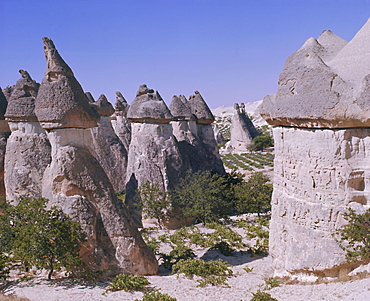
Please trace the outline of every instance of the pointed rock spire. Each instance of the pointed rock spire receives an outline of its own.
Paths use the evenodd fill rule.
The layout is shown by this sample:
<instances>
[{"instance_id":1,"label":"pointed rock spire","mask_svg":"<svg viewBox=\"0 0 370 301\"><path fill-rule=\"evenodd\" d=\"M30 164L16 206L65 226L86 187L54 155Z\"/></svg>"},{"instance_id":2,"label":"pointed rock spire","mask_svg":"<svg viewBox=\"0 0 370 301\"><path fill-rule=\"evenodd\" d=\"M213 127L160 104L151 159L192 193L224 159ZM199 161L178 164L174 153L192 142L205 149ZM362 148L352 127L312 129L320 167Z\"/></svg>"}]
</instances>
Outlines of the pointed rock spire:
<instances>
[{"instance_id":1,"label":"pointed rock spire","mask_svg":"<svg viewBox=\"0 0 370 301\"><path fill-rule=\"evenodd\" d=\"M158 92L148 88L146 85L141 85L137 93L135 98L130 107L127 114L127 118L134 122L144 122L167 123L174 119L167 106Z\"/></svg>"},{"instance_id":2,"label":"pointed rock spire","mask_svg":"<svg viewBox=\"0 0 370 301\"><path fill-rule=\"evenodd\" d=\"M53 43L50 38L43 38L45 55L47 62L46 72L38 93L35 109L36 114L42 126L46 129L75 127L76 128L90 128L95 126L100 117L90 106L88 99L79 83L74 76L72 71L60 56Z\"/></svg>"},{"instance_id":3,"label":"pointed rock spire","mask_svg":"<svg viewBox=\"0 0 370 301\"><path fill-rule=\"evenodd\" d=\"M95 101L94 97L93 96L90 92L86 92L85 94L88 99L89 103L94 103Z\"/></svg>"},{"instance_id":4,"label":"pointed rock spire","mask_svg":"<svg viewBox=\"0 0 370 301\"><path fill-rule=\"evenodd\" d=\"M175 95L172 97L172 101L169 108L170 108L171 114L178 120L193 120L196 118L195 117L191 112L190 108L186 105L184 103L180 98Z\"/></svg>"},{"instance_id":5,"label":"pointed rock spire","mask_svg":"<svg viewBox=\"0 0 370 301\"><path fill-rule=\"evenodd\" d=\"M125 116L127 113L127 109L128 111L129 106L126 100L121 93L122 92L116 91L116 100L115 107L116 115L120 115Z\"/></svg>"},{"instance_id":6,"label":"pointed rock spire","mask_svg":"<svg viewBox=\"0 0 370 301\"><path fill-rule=\"evenodd\" d=\"M8 103L6 97L3 92L1 88L0 89L0 120L3 120L4 118L4 116L7 106Z\"/></svg>"},{"instance_id":7,"label":"pointed rock spire","mask_svg":"<svg viewBox=\"0 0 370 301\"><path fill-rule=\"evenodd\" d=\"M188 104L191 110L192 114L194 114L197 118L197 123L202 124L211 124L215 119L211 111L201 95L198 91L195 91L194 94L189 97L189 99Z\"/></svg>"},{"instance_id":8,"label":"pointed rock spire","mask_svg":"<svg viewBox=\"0 0 370 301\"><path fill-rule=\"evenodd\" d=\"M99 115L108 117L112 115L114 113L114 109L112 105L108 100L104 94L101 94L96 102L90 104L99 114Z\"/></svg>"},{"instance_id":9,"label":"pointed rock spire","mask_svg":"<svg viewBox=\"0 0 370 301\"><path fill-rule=\"evenodd\" d=\"M334 34L332 31L328 30L324 30L317 40L319 44L325 48L326 52L326 53L323 57L324 62L329 61L335 57L339 52L348 42L345 40Z\"/></svg>"},{"instance_id":10,"label":"pointed rock spire","mask_svg":"<svg viewBox=\"0 0 370 301\"><path fill-rule=\"evenodd\" d=\"M40 84L36 83L31 77L28 72L23 70L19 70L21 77L15 85L12 93L9 100L5 115L6 120L11 121L37 121L37 119L34 111L35 109L35 99L37 95Z\"/></svg>"}]
</instances>

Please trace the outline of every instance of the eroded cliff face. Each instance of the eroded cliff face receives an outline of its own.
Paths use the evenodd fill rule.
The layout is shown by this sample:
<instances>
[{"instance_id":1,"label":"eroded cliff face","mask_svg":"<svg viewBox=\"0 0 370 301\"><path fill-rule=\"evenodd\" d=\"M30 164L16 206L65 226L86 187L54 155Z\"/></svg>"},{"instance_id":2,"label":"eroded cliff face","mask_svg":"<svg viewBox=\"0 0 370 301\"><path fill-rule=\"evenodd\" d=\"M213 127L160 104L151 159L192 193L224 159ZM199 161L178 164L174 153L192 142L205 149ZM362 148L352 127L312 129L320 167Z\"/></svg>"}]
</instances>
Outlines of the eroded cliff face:
<instances>
[{"instance_id":1,"label":"eroded cliff face","mask_svg":"<svg viewBox=\"0 0 370 301\"><path fill-rule=\"evenodd\" d=\"M273 206L270 233L270 252L274 259L274 266L277 274L283 274L287 271L291 271L304 269L311 270L321 270L331 268L344 262L344 254L332 234L345 223L342 214L349 207L359 210L370 201L370 129L340 129L334 130L278 127L273 129L275 144L274 180L274 189L272 202Z\"/></svg>"},{"instance_id":2,"label":"eroded cliff face","mask_svg":"<svg viewBox=\"0 0 370 301\"><path fill-rule=\"evenodd\" d=\"M369 117L370 99L368 91L370 74L370 21L368 21L355 37L348 43L329 31L324 31L318 39L309 38L302 47L289 57L279 78L279 87L276 95L266 96L261 107L261 114L269 124L274 126L275 153L274 170L274 190L272 198L272 217L270 227L270 252L272 256L276 275L283 275L302 270L319 271L326 273L340 272L350 268L345 259L344 253L333 235L345 222L341 214L352 207L358 212L363 212L370 206L370 162L370 138Z\"/></svg>"}]
</instances>

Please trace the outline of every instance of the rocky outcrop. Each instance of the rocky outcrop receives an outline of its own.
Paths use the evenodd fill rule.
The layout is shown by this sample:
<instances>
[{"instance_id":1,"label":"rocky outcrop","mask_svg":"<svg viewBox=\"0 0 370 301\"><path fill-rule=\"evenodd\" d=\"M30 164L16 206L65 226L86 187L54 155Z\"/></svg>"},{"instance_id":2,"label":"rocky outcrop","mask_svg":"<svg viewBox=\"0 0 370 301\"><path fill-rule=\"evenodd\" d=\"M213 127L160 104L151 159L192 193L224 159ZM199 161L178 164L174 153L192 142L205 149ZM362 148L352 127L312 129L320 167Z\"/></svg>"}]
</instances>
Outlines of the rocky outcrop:
<instances>
[{"instance_id":1,"label":"rocky outcrop","mask_svg":"<svg viewBox=\"0 0 370 301\"><path fill-rule=\"evenodd\" d=\"M10 97L6 111L5 116L11 130L11 134L7 141L4 166L5 168L5 175L4 180L7 199L16 204L21 196L27 196L37 198L42 196L42 180L45 169L51 161L51 147L45 131L39 124L34 111L35 107L35 101L39 86L30 76L27 71L20 70L22 77L17 82Z\"/></svg>"},{"instance_id":2,"label":"rocky outcrop","mask_svg":"<svg viewBox=\"0 0 370 301\"><path fill-rule=\"evenodd\" d=\"M111 118L112 125L116 134L119 138L128 151L131 140L131 121L127 119L127 113L129 106L127 102L121 93L117 91L116 93L115 114Z\"/></svg>"},{"instance_id":3,"label":"rocky outcrop","mask_svg":"<svg viewBox=\"0 0 370 301\"><path fill-rule=\"evenodd\" d=\"M4 162L6 147L7 140L9 136L10 132L10 130L7 121L5 121L4 115L8 104L7 100L1 89L0 90L0 196L4 196L6 195L4 182Z\"/></svg>"},{"instance_id":4,"label":"rocky outcrop","mask_svg":"<svg viewBox=\"0 0 370 301\"><path fill-rule=\"evenodd\" d=\"M350 207L360 212L368 208L370 197L370 169L368 152L370 140L369 120L370 100L368 96L368 79L370 75L370 22L369 20L348 44L329 31L325 31L318 39L309 38L304 45L287 59L279 79L279 86L276 96L266 96L261 108L261 114L269 124L274 126L273 132L275 141L274 186L272 201L272 217L270 227L270 253L273 258L276 274L281 275L295 271L302 270L339 272L346 267L343 251L332 235L344 222L341 214Z\"/></svg>"},{"instance_id":5,"label":"rocky outcrop","mask_svg":"<svg viewBox=\"0 0 370 301\"><path fill-rule=\"evenodd\" d=\"M112 126L110 117L114 112L113 106L108 101L104 94L102 94L97 101L89 104L100 114L101 118L97 127L91 128L91 132L93 140L93 155L96 157L103 168L113 186L115 191L118 192L125 189L126 179L127 160L128 154L126 149L121 141L115 133Z\"/></svg>"},{"instance_id":6,"label":"rocky outcrop","mask_svg":"<svg viewBox=\"0 0 370 301\"><path fill-rule=\"evenodd\" d=\"M52 149L52 160L44 174L42 195L50 200L50 205L56 205L72 218L80 223L86 235L87 240L80 249L84 261L94 268L106 270L111 274L123 273L138 274L157 274L157 263L154 255L145 244L132 220L128 214L121 201L117 199L112 185L103 169L91 152L93 141L90 128L96 126L99 116L90 106L88 100L72 71L59 55L52 41L43 37L47 66L46 72L37 96L35 111L41 125L47 130Z\"/></svg>"},{"instance_id":7,"label":"rocky outcrop","mask_svg":"<svg viewBox=\"0 0 370 301\"><path fill-rule=\"evenodd\" d=\"M203 157L197 170L211 170L221 174L225 173L224 167L221 159L219 153L213 130L212 125L215 119L211 111L206 103L203 98L197 90L194 95L190 96L188 102L186 103L190 109L191 113L196 116L196 134L201 142L201 147L202 148L198 147L200 156Z\"/></svg>"},{"instance_id":8,"label":"rocky outcrop","mask_svg":"<svg viewBox=\"0 0 370 301\"><path fill-rule=\"evenodd\" d=\"M236 150L241 151L246 151L247 147L251 144L252 140L259 135L257 131L252 122L246 113L244 103L239 104L235 103L234 108L235 109L230 129L230 142L229 146Z\"/></svg>"},{"instance_id":9,"label":"rocky outcrop","mask_svg":"<svg viewBox=\"0 0 370 301\"><path fill-rule=\"evenodd\" d=\"M129 149L127 175L127 191L126 198L128 205L132 207L137 212L134 215L136 222L140 224L141 218L138 208L134 208L133 203L135 196L135 192L138 187L148 181L155 184L158 184L163 191L174 188L190 167L183 159L180 151L170 123L174 118L158 92L148 88L146 85L141 85L139 90L127 113L127 117L131 120L132 132L131 143Z\"/></svg>"}]
</instances>

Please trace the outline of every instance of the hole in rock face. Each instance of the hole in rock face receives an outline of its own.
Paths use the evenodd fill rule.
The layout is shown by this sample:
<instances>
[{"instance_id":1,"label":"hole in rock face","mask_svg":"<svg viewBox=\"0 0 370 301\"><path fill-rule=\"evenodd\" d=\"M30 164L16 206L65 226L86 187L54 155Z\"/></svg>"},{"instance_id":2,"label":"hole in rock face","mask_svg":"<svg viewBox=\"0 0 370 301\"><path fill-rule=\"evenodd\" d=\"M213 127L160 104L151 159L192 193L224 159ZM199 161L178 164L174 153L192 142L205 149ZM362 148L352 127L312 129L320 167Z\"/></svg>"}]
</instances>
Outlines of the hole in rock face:
<instances>
[{"instance_id":1,"label":"hole in rock face","mask_svg":"<svg viewBox=\"0 0 370 301\"><path fill-rule=\"evenodd\" d=\"M357 172L352 172L349 176L348 183L348 187L358 191L363 191L365 190L364 173L363 171L355 171Z\"/></svg>"},{"instance_id":2,"label":"hole in rock face","mask_svg":"<svg viewBox=\"0 0 370 301\"><path fill-rule=\"evenodd\" d=\"M365 205L367 204L367 200L365 196L353 196L351 200L351 202L359 203L360 204Z\"/></svg>"},{"instance_id":3,"label":"hole in rock face","mask_svg":"<svg viewBox=\"0 0 370 301\"><path fill-rule=\"evenodd\" d=\"M54 72L49 72L48 75L48 80L49 82L53 82L58 80L58 74Z\"/></svg>"}]
</instances>

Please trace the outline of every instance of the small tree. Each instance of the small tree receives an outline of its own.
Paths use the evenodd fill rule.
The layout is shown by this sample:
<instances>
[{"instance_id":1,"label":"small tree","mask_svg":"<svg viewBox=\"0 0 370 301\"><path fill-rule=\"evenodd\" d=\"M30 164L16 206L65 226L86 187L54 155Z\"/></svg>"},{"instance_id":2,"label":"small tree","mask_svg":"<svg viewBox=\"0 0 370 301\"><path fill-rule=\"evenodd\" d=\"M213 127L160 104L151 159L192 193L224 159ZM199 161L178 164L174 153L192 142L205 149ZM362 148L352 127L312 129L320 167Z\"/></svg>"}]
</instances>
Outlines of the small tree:
<instances>
[{"instance_id":1,"label":"small tree","mask_svg":"<svg viewBox=\"0 0 370 301\"><path fill-rule=\"evenodd\" d=\"M270 178L261 172L257 172L252 174L250 178L245 182L243 182L235 186L235 191L236 201L235 206L237 210L240 214L245 213L259 213L257 214L270 212L271 208L272 184L269 184Z\"/></svg>"},{"instance_id":2,"label":"small tree","mask_svg":"<svg viewBox=\"0 0 370 301\"><path fill-rule=\"evenodd\" d=\"M346 259L349 261L363 260L367 262L370 258L370 209L367 209L365 213L361 214L357 214L353 209L349 209L346 213L343 214L344 218L349 222L340 229L337 232L340 238L341 248L346 251Z\"/></svg>"},{"instance_id":3,"label":"small tree","mask_svg":"<svg viewBox=\"0 0 370 301\"><path fill-rule=\"evenodd\" d=\"M191 174L189 171L181 182L178 188L171 192L174 199L174 201L182 210L183 217L191 217L204 224L211 222L218 221L222 218L227 218L232 211L231 201L232 197L228 182L229 181L219 174L214 174L209 171L199 171Z\"/></svg>"},{"instance_id":4,"label":"small tree","mask_svg":"<svg viewBox=\"0 0 370 301\"><path fill-rule=\"evenodd\" d=\"M33 266L40 269L44 268L49 270L48 279L51 279L52 273L56 270L65 267L67 271L71 271L75 268L82 267L83 263L79 255L80 243L84 238L80 225L69 218L59 209L52 207L51 210L46 210L47 199L41 198L33 200L23 196L17 206L6 205L0 218L0 239L7 240L8 245L8 249L13 255L12 260L21 262L27 269ZM11 235L5 234L10 233Z\"/></svg>"},{"instance_id":5,"label":"small tree","mask_svg":"<svg viewBox=\"0 0 370 301\"><path fill-rule=\"evenodd\" d=\"M140 186L138 190L139 198L138 204L142 209L143 214L147 218L153 218L157 219L159 227L161 227L161 223L168 217L168 212L170 205L169 197L167 193L162 191L158 184L150 183L149 181L144 184Z\"/></svg>"}]
</instances>

